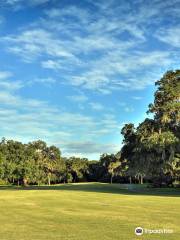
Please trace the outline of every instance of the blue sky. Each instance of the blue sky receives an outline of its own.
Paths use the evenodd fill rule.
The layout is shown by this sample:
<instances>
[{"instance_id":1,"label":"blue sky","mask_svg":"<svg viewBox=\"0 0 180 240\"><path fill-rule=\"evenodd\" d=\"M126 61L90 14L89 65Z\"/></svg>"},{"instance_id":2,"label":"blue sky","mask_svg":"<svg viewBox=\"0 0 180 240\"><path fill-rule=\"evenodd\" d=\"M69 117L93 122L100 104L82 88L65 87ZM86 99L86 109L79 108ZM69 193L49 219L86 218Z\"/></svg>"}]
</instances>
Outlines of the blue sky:
<instances>
[{"instance_id":1,"label":"blue sky","mask_svg":"<svg viewBox=\"0 0 180 240\"><path fill-rule=\"evenodd\" d=\"M54 144L60 148L63 155L68 156L74 155L86 157L90 159L98 159L103 152L113 153L120 150L122 140L120 130L124 123L132 122L137 124L145 118L148 104L153 101L154 83L167 70L179 68L180 38L180 0L143 0L98 0L70 0L0 0L0 116L1 136L27 142L41 138L49 144Z\"/></svg>"}]
</instances>

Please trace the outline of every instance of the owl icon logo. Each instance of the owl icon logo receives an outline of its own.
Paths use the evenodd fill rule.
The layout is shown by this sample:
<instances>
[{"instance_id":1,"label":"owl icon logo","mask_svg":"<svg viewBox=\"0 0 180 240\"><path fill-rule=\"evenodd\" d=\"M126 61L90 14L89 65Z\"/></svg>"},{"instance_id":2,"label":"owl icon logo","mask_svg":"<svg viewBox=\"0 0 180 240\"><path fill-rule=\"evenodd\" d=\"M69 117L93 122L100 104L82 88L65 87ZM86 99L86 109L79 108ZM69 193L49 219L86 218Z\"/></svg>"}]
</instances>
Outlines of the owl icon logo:
<instances>
[{"instance_id":1,"label":"owl icon logo","mask_svg":"<svg viewBox=\"0 0 180 240\"><path fill-rule=\"evenodd\" d=\"M135 234L140 236L141 235L143 234L143 228L139 227L136 227L135 230Z\"/></svg>"}]
</instances>

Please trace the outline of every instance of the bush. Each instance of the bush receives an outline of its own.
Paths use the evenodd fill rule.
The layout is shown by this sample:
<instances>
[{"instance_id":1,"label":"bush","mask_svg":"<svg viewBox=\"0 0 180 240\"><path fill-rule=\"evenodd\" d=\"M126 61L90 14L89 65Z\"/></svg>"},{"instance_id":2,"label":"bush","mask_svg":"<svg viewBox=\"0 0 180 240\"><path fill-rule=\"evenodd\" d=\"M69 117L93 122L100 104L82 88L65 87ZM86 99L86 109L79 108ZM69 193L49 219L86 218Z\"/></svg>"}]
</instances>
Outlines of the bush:
<instances>
[{"instance_id":1,"label":"bush","mask_svg":"<svg viewBox=\"0 0 180 240\"><path fill-rule=\"evenodd\" d=\"M67 183L72 183L73 179L72 175L73 174L69 173L67 175Z\"/></svg>"},{"instance_id":2,"label":"bush","mask_svg":"<svg viewBox=\"0 0 180 240\"><path fill-rule=\"evenodd\" d=\"M172 183L173 187L178 187L179 189L180 185L180 180L176 180Z\"/></svg>"},{"instance_id":3,"label":"bush","mask_svg":"<svg viewBox=\"0 0 180 240\"><path fill-rule=\"evenodd\" d=\"M0 185L8 185L10 184L6 181L2 179L0 179Z\"/></svg>"}]
</instances>

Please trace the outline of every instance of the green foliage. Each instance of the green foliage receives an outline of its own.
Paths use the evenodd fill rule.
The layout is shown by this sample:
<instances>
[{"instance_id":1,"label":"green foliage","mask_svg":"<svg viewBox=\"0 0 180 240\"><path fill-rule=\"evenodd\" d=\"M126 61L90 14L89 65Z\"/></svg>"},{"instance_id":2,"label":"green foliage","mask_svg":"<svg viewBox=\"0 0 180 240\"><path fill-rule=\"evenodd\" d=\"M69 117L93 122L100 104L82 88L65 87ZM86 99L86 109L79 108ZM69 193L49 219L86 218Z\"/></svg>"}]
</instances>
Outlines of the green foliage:
<instances>
[{"instance_id":1,"label":"green foliage","mask_svg":"<svg viewBox=\"0 0 180 240\"><path fill-rule=\"evenodd\" d=\"M127 161L122 158L120 153L116 153L118 154L102 154L100 158L100 163L103 168L104 172L103 174L108 177L108 178L111 184L113 182L113 178L116 176L123 176L125 173L127 169Z\"/></svg>"},{"instance_id":2,"label":"green foliage","mask_svg":"<svg viewBox=\"0 0 180 240\"><path fill-rule=\"evenodd\" d=\"M149 105L148 113L153 113L154 119L146 119L135 129L133 124L127 124L123 127L121 132L124 137L123 141L124 145L121 150L122 158L127 159L128 165L128 172L130 176L135 176L139 175L156 179L159 178L159 182L171 181L179 179L179 165L180 143L180 70L175 71L168 71L160 80L156 82L157 89L154 96L155 96L154 103ZM163 179L168 179L167 181Z\"/></svg>"},{"instance_id":3,"label":"green foliage","mask_svg":"<svg viewBox=\"0 0 180 240\"><path fill-rule=\"evenodd\" d=\"M55 146L48 146L45 142L40 140L28 143L29 144L23 144L19 142L11 140L2 139L0 143L0 179L8 183L16 184L21 185L36 184L38 185L43 184L47 184L49 185L53 183L70 182L86 181L89 167L88 160L85 158L80 158L72 157L68 159L61 157L61 153L59 149Z\"/></svg>"},{"instance_id":4,"label":"green foliage","mask_svg":"<svg viewBox=\"0 0 180 240\"><path fill-rule=\"evenodd\" d=\"M71 157L67 160L66 159L67 172L67 176L71 175L72 177L72 179L70 178L72 182L76 182L84 180L86 180L86 176L88 172L88 159L85 158Z\"/></svg>"},{"instance_id":5,"label":"green foliage","mask_svg":"<svg viewBox=\"0 0 180 240\"><path fill-rule=\"evenodd\" d=\"M51 184L51 179L55 184L56 180L58 182L62 181L61 173L63 177L62 169L65 169L65 163L61 158L59 149L54 146L47 147L46 143L42 141L37 141L27 144L23 144L19 142L11 140L7 140L3 139L0 144L0 178L5 181L10 183L26 185L29 184L38 184L47 183Z\"/></svg>"},{"instance_id":6,"label":"green foliage","mask_svg":"<svg viewBox=\"0 0 180 240\"><path fill-rule=\"evenodd\" d=\"M68 172L67 177L67 183L72 183L73 182L73 178L70 172L69 174Z\"/></svg>"},{"instance_id":7,"label":"green foliage","mask_svg":"<svg viewBox=\"0 0 180 240\"><path fill-rule=\"evenodd\" d=\"M5 185L3 186L7 186L9 183L6 181L2 179L0 179L0 186Z\"/></svg>"}]
</instances>

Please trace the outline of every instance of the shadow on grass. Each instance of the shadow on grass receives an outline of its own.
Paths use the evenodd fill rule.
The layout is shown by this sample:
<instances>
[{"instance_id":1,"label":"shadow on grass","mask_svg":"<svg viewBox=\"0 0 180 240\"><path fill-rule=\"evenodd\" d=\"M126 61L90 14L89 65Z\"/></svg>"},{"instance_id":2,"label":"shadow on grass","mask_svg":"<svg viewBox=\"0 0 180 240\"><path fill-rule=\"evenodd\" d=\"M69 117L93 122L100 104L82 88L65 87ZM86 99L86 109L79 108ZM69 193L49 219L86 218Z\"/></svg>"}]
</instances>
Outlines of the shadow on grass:
<instances>
[{"instance_id":1,"label":"shadow on grass","mask_svg":"<svg viewBox=\"0 0 180 240\"><path fill-rule=\"evenodd\" d=\"M115 184L93 183L81 183L77 184L64 184L48 186L29 186L25 187L9 186L0 186L0 191L7 190L15 191L24 190L28 191L31 190L42 190L46 191L47 190L72 191L81 191L88 192L107 193L113 194L132 195L145 195L173 197L180 197L180 189L172 188L148 188L144 185L128 184Z\"/></svg>"}]
</instances>

